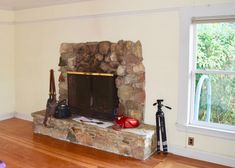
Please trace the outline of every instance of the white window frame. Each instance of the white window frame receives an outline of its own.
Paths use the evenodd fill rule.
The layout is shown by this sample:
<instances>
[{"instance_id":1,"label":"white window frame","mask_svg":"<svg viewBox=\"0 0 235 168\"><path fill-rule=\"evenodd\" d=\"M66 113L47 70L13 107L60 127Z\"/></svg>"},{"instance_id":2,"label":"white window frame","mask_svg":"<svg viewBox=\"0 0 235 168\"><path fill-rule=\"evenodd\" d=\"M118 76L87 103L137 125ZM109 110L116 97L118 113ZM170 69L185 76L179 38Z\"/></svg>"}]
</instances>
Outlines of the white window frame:
<instances>
[{"instance_id":1,"label":"white window frame","mask_svg":"<svg viewBox=\"0 0 235 168\"><path fill-rule=\"evenodd\" d=\"M194 79L192 73L193 68L195 61L193 56L194 48L193 33L194 33L193 29L192 18L215 17L220 17L235 16L235 3L231 3L233 4L212 5L193 7L188 7L181 9L180 14L180 38L179 45L180 49L179 58L179 85L178 110L176 126L180 131L195 133L218 137L227 139L231 139L235 140L235 132L234 128L228 130L222 128L221 124L217 124L213 123L212 125L207 123L198 121L197 123L190 123L191 119L190 113L191 113L193 109L194 99L194 88L195 88L192 84Z\"/></svg>"}]
</instances>

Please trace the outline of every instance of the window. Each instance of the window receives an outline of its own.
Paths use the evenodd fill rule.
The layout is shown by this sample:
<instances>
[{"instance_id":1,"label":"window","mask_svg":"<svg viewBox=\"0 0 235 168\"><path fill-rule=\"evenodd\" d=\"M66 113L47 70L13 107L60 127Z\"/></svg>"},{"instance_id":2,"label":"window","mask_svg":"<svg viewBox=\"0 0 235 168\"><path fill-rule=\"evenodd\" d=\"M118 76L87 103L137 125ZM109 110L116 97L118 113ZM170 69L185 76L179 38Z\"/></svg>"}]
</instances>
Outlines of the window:
<instances>
[{"instance_id":1,"label":"window","mask_svg":"<svg viewBox=\"0 0 235 168\"><path fill-rule=\"evenodd\" d=\"M226 18L195 18L192 20L193 28L193 56L191 78L193 93L191 99L192 101L190 123L197 125L205 125L209 127L218 128L229 130L233 130L235 125L235 21L232 17L228 17Z\"/></svg>"},{"instance_id":2,"label":"window","mask_svg":"<svg viewBox=\"0 0 235 168\"><path fill-rule=\"evenodd\" d=\"M179 45L180 49L179 58L179 86L178 109L176 126L180 131L202 134L235 140L235 125L234 120L235 106L234 101L235 93L235 67L234 44L232 39L234 35L235 11L235 4L226 4L222 5L212 5L197 7L188 7L180 10L180 41ZM216 40L216 38L220 39L222 40ZM209 40L210 48L208 45ZM206 33L208 31L211 33Z\"/></svg>"}]
</instances>

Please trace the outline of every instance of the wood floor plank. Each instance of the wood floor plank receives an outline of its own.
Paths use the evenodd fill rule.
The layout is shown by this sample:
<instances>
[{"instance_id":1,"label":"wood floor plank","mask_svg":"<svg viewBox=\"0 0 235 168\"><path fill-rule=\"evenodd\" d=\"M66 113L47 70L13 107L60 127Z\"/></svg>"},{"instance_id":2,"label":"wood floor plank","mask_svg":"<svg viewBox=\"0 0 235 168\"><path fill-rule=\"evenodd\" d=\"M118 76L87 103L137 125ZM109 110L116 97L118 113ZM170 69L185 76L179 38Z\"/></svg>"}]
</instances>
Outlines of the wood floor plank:
<instances>
[{"instance_id":1,"label":"wood floor plank","mask_svg":"<svg viewBox=\"0 0 235 168\"><path fill-rule=\"evenodd\" d=\"M117 155L92 148L70 143L63 141L57 140L50 137L37 134L33 134L32 129L32 122L22 120L13 118L8 120L0 121L0 160L2 160L7 164L7 168L119 168L123 167L136 168L160 168L164 167L171 168L179 167L186 168L209 167L221 168L225 166L223 166L182 157L170 154L166 156L164 155L154 155L148 159L144 161L137 160L135 159Z\"/></svg>"}]
</instances>

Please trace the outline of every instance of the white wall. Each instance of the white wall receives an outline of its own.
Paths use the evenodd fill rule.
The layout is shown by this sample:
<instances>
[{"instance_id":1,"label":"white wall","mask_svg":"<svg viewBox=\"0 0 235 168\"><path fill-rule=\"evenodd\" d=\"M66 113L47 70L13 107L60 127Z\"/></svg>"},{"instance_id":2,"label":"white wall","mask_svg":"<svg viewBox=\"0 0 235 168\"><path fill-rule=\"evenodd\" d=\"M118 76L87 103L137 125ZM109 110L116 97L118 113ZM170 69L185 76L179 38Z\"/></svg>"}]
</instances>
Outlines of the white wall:
<instances>
[{"instance_id":1,"label":"white wall","mask_svg":"<svg viewBox=\"0 0 235 168\"><path fill-rule=\"evenodd\" d=\"M1 106L0 113L0 118L2 119L7 118L11 116L15 109L15 90L14 85L15 81L14 70L14 23L13 25L14 17L14 12L8 11L0 10L0 70L1 74L0 79L0 108Z\"/></svg>"},{"instance_id":2,"label":"white wall","mask_svg":"<svg viewBox=\"0 0 235 168\"><path fill-rule=\"evenodd\" d=\"M116 1L100 0L79 3L24 10L15 12L15 30L16 86L16 111L20 114L25 115L45 108L46 101L48 96L49 70L52 68L56 70L56 77L58 77L59 47L62 42L72 42L77 43L82 42L107 40L115 42L121 39L135 41L140 40L142 44L143 50L144 64L146 68L146 103L145 122L149 124L155 124L155 108L152 107L152 103L158 98L165 98L165 103L173 108L171 111L165 110L168 141L173 152L179 149L188 149L186 141L187 137L191 135L195 137L195 145L192 150L202 151L211 154L223 156L235 157L234 141L225 139L183 132L178 131L175 126L178 106L178 90L179 48L179 34L180 30L179 17L179 13L180 7L184 7L198 5L207 5L207 3L221 3L234 2L230 0L225 0L221 1L217 0L193 0L161 1L151 0L147 1L141 0L122 0Z\"/></svg>"}]
</instances>

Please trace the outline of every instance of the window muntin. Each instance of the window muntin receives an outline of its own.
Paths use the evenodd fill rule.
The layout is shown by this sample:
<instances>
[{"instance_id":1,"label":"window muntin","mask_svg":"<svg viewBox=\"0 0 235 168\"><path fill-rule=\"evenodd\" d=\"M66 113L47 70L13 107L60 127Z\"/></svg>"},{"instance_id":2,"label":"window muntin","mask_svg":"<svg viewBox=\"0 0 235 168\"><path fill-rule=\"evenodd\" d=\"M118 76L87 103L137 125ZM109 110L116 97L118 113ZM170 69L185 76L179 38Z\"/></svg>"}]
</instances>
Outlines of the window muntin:
<instances>
[{"instance_id":1,"label":"window muntin","mask_svg":"<svg viewBox=\"0 0 235 168\"><path fill-rule=\"evenodd\" d=\"M204 125L208 122L207 126L213 127L213 123L217 127L221 125L221 128L226 129L226 127L231 130L228 126L235 127L235 22L230 22L208 23L208 20L207 23L194 23L194 59L194 63L192 71L192 88L194 89L194 93L192 97L192 102L193 106L191 116L191 124Z\"/></svg>"}]
</instances>

